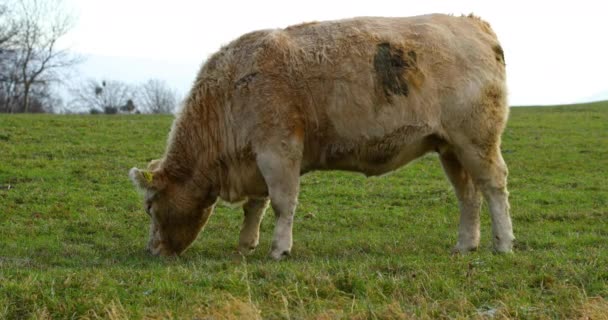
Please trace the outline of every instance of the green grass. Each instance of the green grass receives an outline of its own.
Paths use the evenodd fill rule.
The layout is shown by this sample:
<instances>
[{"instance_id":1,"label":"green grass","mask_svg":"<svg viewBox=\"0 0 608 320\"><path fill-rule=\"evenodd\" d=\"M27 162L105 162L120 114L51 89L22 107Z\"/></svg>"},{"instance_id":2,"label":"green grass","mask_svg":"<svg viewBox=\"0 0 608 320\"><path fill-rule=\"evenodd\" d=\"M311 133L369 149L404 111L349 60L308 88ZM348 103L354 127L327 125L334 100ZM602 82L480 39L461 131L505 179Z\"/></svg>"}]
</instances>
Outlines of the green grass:
<instances>
[{"instance_id":1,"label":"green grass","mask_svg":"<svg viewBox=\"0 0 608 320\"><path fill-rule=\"evenodd\" d=\"M99 318L122 319L153 318L193 319L250 318L411 318L545 318L608 317L608 102L565 107L513 108L502 148L510 170L509 182L514 229L518 241L514 255L494 255L490 249L490 224L486 207L482 215L482 246L478 252L463 256L449 255L456 240L458 215L456 200L435 155L427 156L388 176L368 179L356 174L336 172L315 173L304 176L294 230L294 248L290 259L278 263L267 258L274 218L270 211L262 226L261 243L256 253L244 259L235 254L242 211L220 207L192 247L179 258L169 259L151 257L144 251L149 221L141 206L141 199L127 177L129 167L141 167L162 154L172 118L167 116L96 116L0 115L0 318Z\"/></svg>"}]
</instances>

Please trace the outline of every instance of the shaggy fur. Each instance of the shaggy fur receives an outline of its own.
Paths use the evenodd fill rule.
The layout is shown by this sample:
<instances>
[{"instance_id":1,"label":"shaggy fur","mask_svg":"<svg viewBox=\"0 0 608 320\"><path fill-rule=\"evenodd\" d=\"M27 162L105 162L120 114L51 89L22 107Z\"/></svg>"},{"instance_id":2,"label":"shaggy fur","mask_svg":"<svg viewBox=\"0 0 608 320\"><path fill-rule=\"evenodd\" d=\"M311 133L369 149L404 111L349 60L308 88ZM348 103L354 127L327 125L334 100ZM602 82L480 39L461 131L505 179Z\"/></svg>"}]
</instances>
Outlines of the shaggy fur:
<instances>
[{"instance_id":1,"label":"shaggy fur","mask_svg":"<svg viewBox=\"0 0 608 320\"><path fill-rule=\"evenodd\" d=\"M504 53L489 24L472 15L460 17L435 14L406 18L362 18L301 24L282 29L258 31L243 35L211 56L200 71L183 109L173 124L164 158L150 164L148 170L131 169L130 177L145 193L145 206L152 219L150 250L156 254L179 254L189 246L206 222L218 197L229 202L247 201L244 206L245 216L238 248L246 254L258 244L259 225L269 200L277 216L271 255L278 260L289 253L292 245L292 223L298 195L300 175L312 170L349 170L371 175L387 173L428 152L438 152L443 166L459 200L461 215L457 253L473 250L479 246L479 210L483 193L491 211L495 249L500 252L511 251L513 238L506 185L507 169L500 152L500 139L509 114L506 98Z\"/></svg>"}]
</instances>

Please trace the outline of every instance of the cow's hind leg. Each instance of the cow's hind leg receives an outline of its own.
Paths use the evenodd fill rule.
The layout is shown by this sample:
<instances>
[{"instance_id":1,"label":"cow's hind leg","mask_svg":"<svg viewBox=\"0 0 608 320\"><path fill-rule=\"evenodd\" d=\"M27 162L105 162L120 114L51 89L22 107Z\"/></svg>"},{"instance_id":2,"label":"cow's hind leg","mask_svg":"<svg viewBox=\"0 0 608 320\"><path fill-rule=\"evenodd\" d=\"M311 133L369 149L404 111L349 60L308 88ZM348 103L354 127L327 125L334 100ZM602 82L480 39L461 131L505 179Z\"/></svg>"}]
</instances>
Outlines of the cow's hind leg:
<instances>
[{"instance_id":1,"label":"cow's hind leg","mask_svg":"<svg viewBox=\"0 0 608 320\"><path fill-rule=\"evenodd\" d=\"M243 205L244 215L244 220L242 228L240 232L239 244L238 249L241 254L247 254L253 251L257 246L259 242L259 231L261 222L268 204L268 199L250 199Z\"/></svg>"},{"instance_id":2,"label":"cow's hind leg","mask_svg":"<svg viewBox=\"0 0 608 320\"><path fill-rule=\"evenodd\" d=\"M507 185L507 178L508 170L500 151L499 143L486 147L481 147L471 144L460 149L458 153L458 157L466 170L470 172L476 185L480 189L489 205L492 220L493 242L495 251L500 252L508 252L512 251L514 237L512 228L512 224L509 212L509 207Z\"/></svg>"},{"instance_id":3,"label":"cow's hind leg","mask_svg":"<svg viewBox=\"0 0 608 320\"><path fill-rule=\"evenodd\" d=\"M292 229L294 216L299 188L300 161L292 157L286 157L277 152L265 152L257 155L257 160L258 166L266 182L273 210L276 216L276 223L273 237L271 253L270 254L273 259L279 260L289 255L292 247Z\"/></svg>"},{"instance_id":4,"label":"cow's hind leg","mask_svg":"<svg viewBox=\"0 0 608 320\"><path fill-rule=\"evenodd\" d=\"M460 213L460 222L458 236L458 241L454 249L454 253L467 253L465 252L476 250L479 244L480 234L480 220L481 194L476 187L470 174L465 170L456 156L452 151L445 151L440 154L441 163L446 174L452 184L459 203Z\"/></svg>"}]
</instances>

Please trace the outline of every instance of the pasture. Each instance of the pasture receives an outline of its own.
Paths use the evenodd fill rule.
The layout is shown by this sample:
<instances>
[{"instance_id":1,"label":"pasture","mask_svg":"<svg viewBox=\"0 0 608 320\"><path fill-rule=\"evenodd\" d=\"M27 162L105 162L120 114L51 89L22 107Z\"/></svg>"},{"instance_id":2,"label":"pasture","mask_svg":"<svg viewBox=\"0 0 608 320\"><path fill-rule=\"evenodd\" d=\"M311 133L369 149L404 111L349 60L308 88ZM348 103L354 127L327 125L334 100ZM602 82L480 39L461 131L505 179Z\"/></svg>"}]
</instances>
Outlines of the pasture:
<instances>
[{"instance_id":1,"label":"pasture","mask_svg":"<svg viewBox=\"0 0 608 320\"><path fill-rule=\"evenodd\" d=\"M13 319L139 319L302 319L515 318L538 319L575 318L608 319L608 102L572 106L513 108L503 140L503 154L510 170L509 181L512 220L517 241L514 255L492 254L489 215L485 204L482 213L482 238L480 250L464 256L449 254L456 241L459 214L456 199L435 155L429 155L387 176L367 179L357 174L341 172L318 172L304 176L294 228L294 246L291 257L278 263L268 258L274 216L270 208L262 225L260 245L254 254L243 258L235 253L242 216L241 210L219 206L196 242L179 258L154 258L144 251L149 222L139 196L126 175L132 166L145 167L147 161L162 156L172 116L100 116L0 115L0 318Z\"/></svg>"}]
</instances>

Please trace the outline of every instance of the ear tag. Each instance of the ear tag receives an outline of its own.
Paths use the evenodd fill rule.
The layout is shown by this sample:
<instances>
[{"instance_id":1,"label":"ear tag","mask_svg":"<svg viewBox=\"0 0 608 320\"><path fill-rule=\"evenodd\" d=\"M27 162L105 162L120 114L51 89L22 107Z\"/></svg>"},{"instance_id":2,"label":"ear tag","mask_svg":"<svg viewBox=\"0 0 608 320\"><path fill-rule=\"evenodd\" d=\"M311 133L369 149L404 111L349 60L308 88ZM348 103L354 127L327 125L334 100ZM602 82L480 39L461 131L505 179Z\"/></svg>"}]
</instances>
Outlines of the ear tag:
<instances>
[{"instance_id":1,"label":"ear tag","mask_svg":"<svg viewBox=\"0 0 608 320\"><path fill-rule=\"evenodd\" d=\"M142 173L144 177L148 183L152 183L153 179L153 175L152 173L147 171L143 171Z\"/></svg>"}]
</instances>

